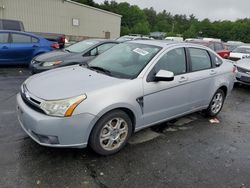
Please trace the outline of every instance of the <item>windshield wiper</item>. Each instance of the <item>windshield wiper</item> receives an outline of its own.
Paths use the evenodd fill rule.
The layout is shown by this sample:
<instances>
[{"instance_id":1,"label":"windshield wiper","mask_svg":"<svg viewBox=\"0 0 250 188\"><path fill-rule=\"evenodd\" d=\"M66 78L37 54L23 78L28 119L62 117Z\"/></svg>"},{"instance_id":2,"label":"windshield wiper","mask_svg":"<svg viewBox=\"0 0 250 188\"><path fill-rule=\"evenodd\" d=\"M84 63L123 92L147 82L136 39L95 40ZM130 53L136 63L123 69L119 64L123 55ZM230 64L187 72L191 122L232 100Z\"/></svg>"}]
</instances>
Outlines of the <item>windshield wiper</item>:
<instances>
[{"instance_id":1,"label":"windshield wiper","mask_svg":"<svg viewBox=\"0 0 250 188\"><path fill-rule=\"evenodd\" d=\"M64 50L68 52L72 52L71 51L65 48Z\"/></svg>"},{"instance_id":2,"label":"windshield wiper","mask_svg":"<svg viewBox=\"0 0 250 188\"><path fill-rule=\"evenodd\" d=\"M101 67L95 66L88 66L86 67L92 70L100 71L106 74L111 75L113 74L108 70L105 69Z\"/></svg>"}]
</instances>

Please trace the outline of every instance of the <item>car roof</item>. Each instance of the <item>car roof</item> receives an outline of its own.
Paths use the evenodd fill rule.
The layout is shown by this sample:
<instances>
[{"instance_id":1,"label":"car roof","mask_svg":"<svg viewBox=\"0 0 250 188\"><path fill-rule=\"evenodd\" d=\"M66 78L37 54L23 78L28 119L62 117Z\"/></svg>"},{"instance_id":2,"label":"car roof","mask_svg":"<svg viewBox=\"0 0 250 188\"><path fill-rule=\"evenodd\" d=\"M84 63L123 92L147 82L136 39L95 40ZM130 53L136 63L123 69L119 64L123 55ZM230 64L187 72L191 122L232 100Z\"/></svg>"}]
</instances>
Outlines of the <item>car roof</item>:
<instances>
[{"instance_id":1,"label":"car roof","mask_svg":"<svg viewBox=\"0 0 250 188\"><path fill-rule=\"evenodd\" d=\"M117 44L121 42L114 40L110 39L106 39L94 38L89 38L91 39L86 39L81 41L88 41L86 40L92 41L90 40L95 41L97 41L101 43L102 41L103 43L108 42L117 43ZM81 42L80 40L79 42Z\"/></svg>"},{"instance_id":2,"label":"car roof","mask_svg":"<svg viewBox=\"0 0 250 188\"><path fill-rule=\"evenodd\" d=\"M5 32L10 33L14 33L27 35L32 36L38 38L42 39L40 38L44 38L38 35L36 35L32 33L20 31L12 30L0 30L0 33L7 33Z\"/></svg>"},{"instance_id":3,"label":"car roof","mask_svg":"<svg viewBox=\"0 0 250 188\"><path fill-rule=\"evenodd\" d=\"M135 40L131 41L127 41L127 43L137 43L141 44L152 45L161 47L165 47L169 45L176 44L180 44L181 42L174 41L158 40Z\"/></svg>"},{"instance_id":4,"label":"car roof","mask_svg":"<svg viewBox=\"0 0 250 188\"><path fill-rule=\"evenodd\" d=\"M181 47L190 47L199 48L207 50L211 52L214 52L216 54L215 52L208 47L201 44L185 42L174 41L160 40L136 40L132 41L128 41L124 43L133 43L149 45L156 46L164 48L167 48L175 46L176 47L180 46Z\"/></svg>"}]
</instances>

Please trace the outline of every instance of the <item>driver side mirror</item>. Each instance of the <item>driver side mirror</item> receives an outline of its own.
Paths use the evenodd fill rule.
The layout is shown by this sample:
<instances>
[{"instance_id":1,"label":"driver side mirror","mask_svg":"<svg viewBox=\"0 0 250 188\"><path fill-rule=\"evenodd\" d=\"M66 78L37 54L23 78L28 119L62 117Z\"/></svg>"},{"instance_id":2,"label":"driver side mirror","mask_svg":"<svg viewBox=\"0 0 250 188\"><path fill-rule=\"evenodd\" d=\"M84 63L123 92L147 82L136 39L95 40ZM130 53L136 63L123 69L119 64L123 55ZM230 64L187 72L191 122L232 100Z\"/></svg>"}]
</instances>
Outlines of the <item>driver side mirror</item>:
<instances>
[{"instance_id":1,"label":"driver side mirror","mask_svg":"<svg viewBox=\"0 0 250 188\"><path fill-rule=\"evenodd\" d=\"M173 81L174 79L174 73L169 71L163 70L159 70L157 74L155 75L154 80L155 81Z\"/></svg>"}]
</instances>

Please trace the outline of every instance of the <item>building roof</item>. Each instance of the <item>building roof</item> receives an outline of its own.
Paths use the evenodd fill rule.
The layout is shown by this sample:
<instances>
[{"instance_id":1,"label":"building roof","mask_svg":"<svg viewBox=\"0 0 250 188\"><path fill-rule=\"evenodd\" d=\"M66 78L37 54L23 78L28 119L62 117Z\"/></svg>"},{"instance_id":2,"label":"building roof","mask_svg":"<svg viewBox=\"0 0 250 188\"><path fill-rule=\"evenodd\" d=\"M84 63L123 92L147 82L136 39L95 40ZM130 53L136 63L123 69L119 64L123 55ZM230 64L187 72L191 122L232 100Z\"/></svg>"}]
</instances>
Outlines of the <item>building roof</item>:
<instances>
[{"instance_id":1,"label":"building roof","mask_svg":"<svg viewBox=\"0 0 250 188\"><path fill-rule=\"evenodd\" d=\"M102 12L108 14L122 18L121 17L123 16L112 12L110 12L105 10L90 6L83 4L70 0L65 0L65 1L76 5L85 7L91 9Z\"/></svg>"}]
</instances>

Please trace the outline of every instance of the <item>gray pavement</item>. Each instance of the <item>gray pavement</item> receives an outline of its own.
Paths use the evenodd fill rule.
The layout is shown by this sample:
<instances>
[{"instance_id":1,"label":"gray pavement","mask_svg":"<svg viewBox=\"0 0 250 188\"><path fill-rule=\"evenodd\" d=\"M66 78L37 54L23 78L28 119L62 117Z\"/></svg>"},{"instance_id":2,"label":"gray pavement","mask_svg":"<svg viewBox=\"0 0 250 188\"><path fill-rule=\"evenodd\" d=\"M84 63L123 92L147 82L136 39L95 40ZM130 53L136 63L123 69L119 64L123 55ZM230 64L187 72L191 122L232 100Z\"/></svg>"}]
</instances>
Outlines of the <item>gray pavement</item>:
<instances>
[{"instance_id":1,"label":"gray pavement","mask_svg":"<svg viewBox=\"0 0 250 188\"><path fill-rule=\"evenodd\" d=\"M18 122L15 109L16 105L15 96L19 90L21 83L30 75L25 68L0 68L0 188L15 187L27 188L40 187L60 187L107 188L162 187L202 187L237 188L250 187L250 87L242 86L235 87L231 95L227 100L223 110L218 117L220 124L211 124L208 119L197 113L181 118L176 121L155 126L135 134L126 147L116 155L105 157L98 156L89 149L61 149L41 147L29 138L21 129Z\"/></svg>"}]
</instances>

